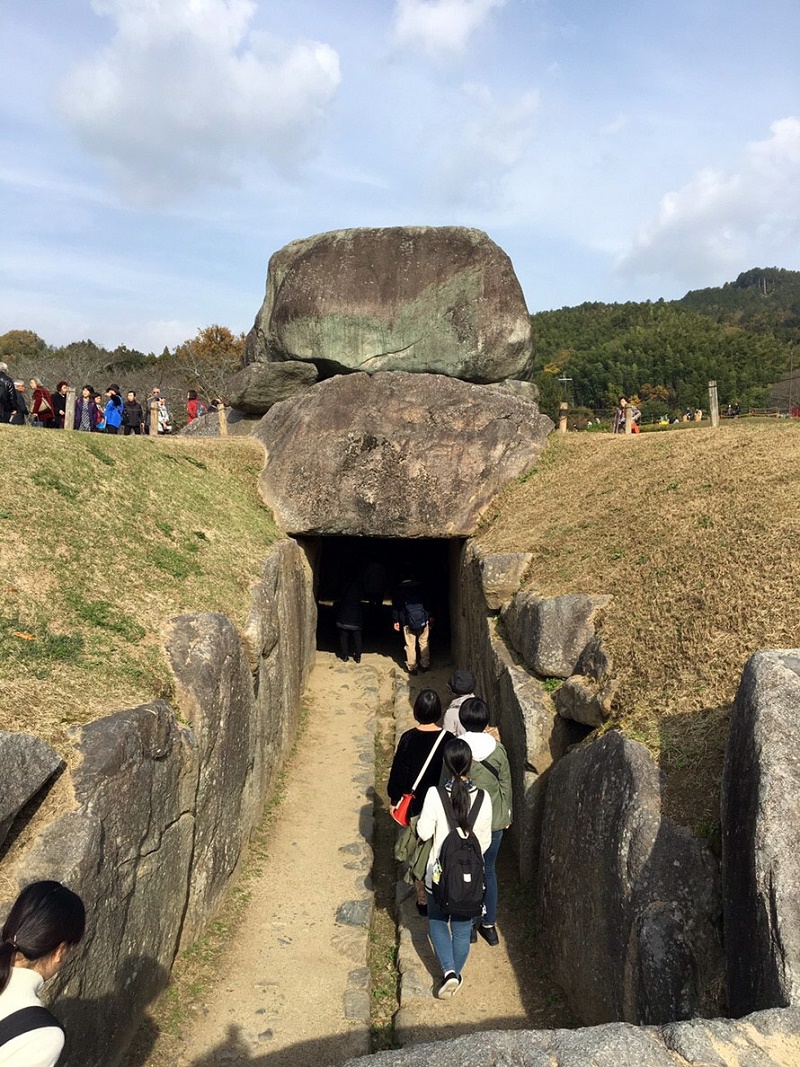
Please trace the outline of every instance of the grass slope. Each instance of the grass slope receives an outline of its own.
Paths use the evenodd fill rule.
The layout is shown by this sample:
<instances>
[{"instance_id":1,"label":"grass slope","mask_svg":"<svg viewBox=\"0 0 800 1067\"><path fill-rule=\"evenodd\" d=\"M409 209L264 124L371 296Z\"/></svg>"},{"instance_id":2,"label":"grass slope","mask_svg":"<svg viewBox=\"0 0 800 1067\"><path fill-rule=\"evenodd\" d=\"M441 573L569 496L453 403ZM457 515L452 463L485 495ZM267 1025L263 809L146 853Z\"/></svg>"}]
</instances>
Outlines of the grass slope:
<instances>
[{"instance_id":1,"label":"grass slope","mask_svg":"<svg viewBox=\"0 0 800 1067\"><path fill-rule=\"evenodd\" d=\"M256 481L264 462L261 447L249 440L156 439L55 432L0 426L0 725L1 729L31 731L63 750L68 727L170 693L170 678L162 648L161 628L165 620L184 611L217 610L243 624L249 608L249 588L270 545L280 536L269 512L257 496Z\"/></svg>"},{"instance_id":2,"label":"grass slope","mask_svg":"<svg viewBox=\"0 0 800 1067\"><path fill-rule=\"evenodd\" d=\"M760 648L799 647L800 636L800 424L750 425L740 421L713 430L633 436L573 435L552 437L536 470L508 488L498 497L477 538L484 551L530 551L534 557L524 588L547 595L574 592L613 593L615 598L604 623L604 641L613 658L620 686L613 722L654 750L667 774L664 799L667 810L682 822L712 829L718 818L718 785L730 707L746 658Z\"/></svg>"}]
</instances>

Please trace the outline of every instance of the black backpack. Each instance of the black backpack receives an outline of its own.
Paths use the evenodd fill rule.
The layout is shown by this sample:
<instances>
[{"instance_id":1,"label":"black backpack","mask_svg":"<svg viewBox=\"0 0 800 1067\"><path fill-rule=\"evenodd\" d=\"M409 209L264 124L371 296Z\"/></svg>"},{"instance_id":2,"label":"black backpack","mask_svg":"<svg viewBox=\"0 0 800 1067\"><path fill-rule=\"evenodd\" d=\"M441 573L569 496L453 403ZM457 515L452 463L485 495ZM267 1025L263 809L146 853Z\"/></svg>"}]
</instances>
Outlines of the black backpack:
<instances>
[{"instance_id":1,"label":"black backpack","mask_svg":"<svg viewBox=\"0 0 800 1067\"><path fill-rule=\"evenodd\" d=\"M465 918L475 918L482 914L484 899L484 863L480 844L473 830L484 796L483 790L479 790L470 810L468 818L469 831L467 837L463 837L458 829L450 797L446 789L440 786L438 790L450 830L442 845L434 872L432 891L435 903L445 913Z\"/></svg>"},{"instance_id":2,"label":"black backpack","mask_svg":"<svg viewBox=\"0 0 800 1067\"><path fill-rule=\"evenodd\" d=\"M411 601L405 603L404 610L406 624L411 631L415 633L421 633L424 629L428 622L428 614L423 604L417 601Z\"/></svg>"}]
</instances>

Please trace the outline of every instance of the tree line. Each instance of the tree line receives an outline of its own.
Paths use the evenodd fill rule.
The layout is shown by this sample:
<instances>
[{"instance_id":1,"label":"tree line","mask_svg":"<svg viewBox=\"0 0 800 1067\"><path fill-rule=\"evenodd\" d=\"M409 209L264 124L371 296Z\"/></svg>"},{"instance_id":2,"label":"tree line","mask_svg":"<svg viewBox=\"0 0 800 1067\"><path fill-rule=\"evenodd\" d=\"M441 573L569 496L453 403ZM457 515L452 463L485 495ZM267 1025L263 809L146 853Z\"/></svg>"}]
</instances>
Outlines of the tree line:
<instances>
[{"instance_id":1,"label":"tree line","mask_svg":"<svg viewBox=\"0 0 800 1067\"><path fill-rule=\"evenodd\" d=\"M134 389L140 397L147 396L156 385L170 401L171 410L179 417L188 390L193 389L202 397L211 400L225 396L227 381L241 368L245 338L243 333L235 334L225 326L211 325L198 329L196 336L171 349L165 347L161 354L144 353L121 344L111 351L90 340L75 342L62 346L52 346L31 330L11 330L0 336L0 362L7 362L12 378L28 381L33 376L53 390L58 381L65 380L79 389L87 383L102 394L112 381L121 384L124 390Z\"/></svg>"},{"instance_id":2,"label":"tree line","mask_svg":"<svg viewBox=\"0 0 800 1067\"><path fill-rule=\"evenodd\" d=\"M633 398L647 420L680 413L687 408L708 407L708 380L717 380L721 406L739 403L743 409L768 407L770 388L789 369L800 334L800 272L771 268L751 270L721 288L691 291L682 300L616 304L591 303L530 316L536 349L534 376L539 386L542 410L554 417L562 400L593 413L615 407L620 394Z\"/></svg>"}]
</instances>

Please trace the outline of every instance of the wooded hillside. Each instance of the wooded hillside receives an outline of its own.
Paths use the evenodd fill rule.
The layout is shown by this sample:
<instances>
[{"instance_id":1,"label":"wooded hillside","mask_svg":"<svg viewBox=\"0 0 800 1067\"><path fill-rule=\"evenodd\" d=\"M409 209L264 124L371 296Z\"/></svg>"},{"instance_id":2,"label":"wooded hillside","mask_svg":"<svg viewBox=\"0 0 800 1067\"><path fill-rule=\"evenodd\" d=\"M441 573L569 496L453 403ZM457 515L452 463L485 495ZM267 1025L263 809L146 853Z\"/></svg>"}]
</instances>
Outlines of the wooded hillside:
<instances>
[{"instance_id":1,"label":"wooded hillside","mask_svg":"<svg viewBox=\"0 0 800 1067\"><path fill-rule=\"evenodd\" d=\"M706 405L708 380L717 379L721 404L738 403L745 409L766 407L770 386L788 371L793 362L792 351L800 336L800 272L771 268L750 270L722 287L691 291L682 300L618 304L586 303L576 307L535 314L531 317L536 347L536 369L543 409L552 417L560 400L599 411L614 406L620 394L637 397L646 419Z\"/></svg>"}]
</instances>

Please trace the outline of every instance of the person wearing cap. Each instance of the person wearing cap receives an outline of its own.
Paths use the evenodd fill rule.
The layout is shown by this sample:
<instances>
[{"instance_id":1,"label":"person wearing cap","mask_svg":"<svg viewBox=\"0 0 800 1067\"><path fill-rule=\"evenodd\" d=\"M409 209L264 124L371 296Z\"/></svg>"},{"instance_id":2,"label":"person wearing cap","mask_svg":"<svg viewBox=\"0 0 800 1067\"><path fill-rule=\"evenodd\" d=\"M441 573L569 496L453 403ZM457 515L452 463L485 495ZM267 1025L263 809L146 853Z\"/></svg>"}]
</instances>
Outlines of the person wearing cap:
<instances>
[{"instance_id":1,"label":"person wearing cap","mask_svg":"<svg viewBox=\"0 0 800 1067\"><path fill-rule=\"evenodd\" d=\"M105 427L104 432L108 434L119 434L122 423L124 404L121 395L121 387L116 383L112 383L107 389L105 394L107 399L105 407Z\"/></svg>"},{"instance_id":2,"label":"person wearing cap","mask_svg":"<svg viewBox=\"0 0 800 1067\"><path fill-rule=\"evenodd\" d=\"M461 736L465 731L459 719L459 711L463 702L470 698L475 696L476 681L472 672L468 669L458 669L453 672L448 682L448 689L454 697L445 712L443 720L443 729L447 730L455 736Z\"/></svg>"}]
</instances>

